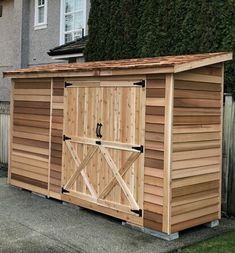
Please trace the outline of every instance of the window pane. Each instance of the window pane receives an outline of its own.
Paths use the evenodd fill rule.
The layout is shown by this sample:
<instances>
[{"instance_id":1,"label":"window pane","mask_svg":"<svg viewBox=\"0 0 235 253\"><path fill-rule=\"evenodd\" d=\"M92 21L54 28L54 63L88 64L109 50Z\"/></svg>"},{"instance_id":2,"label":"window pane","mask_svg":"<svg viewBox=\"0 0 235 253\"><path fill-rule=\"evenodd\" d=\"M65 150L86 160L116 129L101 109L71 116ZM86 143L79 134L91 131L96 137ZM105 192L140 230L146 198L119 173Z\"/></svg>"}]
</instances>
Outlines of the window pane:
<instances>
[{"instance_id":1,"label":"window pane","mask_svg":"<svg viewBox=\"0 0 235 253\"><path fill-rule=\"evenodd\" d=\"M43 0L38 0L38 6L44 5L45 3L45 1Z\"/></svg>"},{"instance_id":2,"label":"window pane","mask_svg":"<svg viewBox=\"0 0 235 253\"><path fill-rule=\"evenodd\" d=\"M67 15L65 17L65 31L72 31L73 29L73 15L71 14Z\"/></svg>"},{"instance_id":3,"label":"window pane","mask_svg":"<svg viewBox=\"0 0 235 253\"><path fill-rule=\"evenodd\" d=\"M74 32L74 39L77 39L82 37L82 29L81 29L78 31Z\"/></svg>"},{"instance_id":4,"label":"window pane","mask_svg":"<svg viewBox=\"0 0 235 253\"><path fill-rule=\"evenodd\" d=\"M75 11L80 10L84 9L83 8L83 1L85 0L74 0L74 9Z\"/></svg>"},{"instance_id":5,"label":"window pane","mask_svg":"<svg viewBox=\"0 0 235 253\"><path fill-rule=\"evenodd\" d=\"M70 34L65 34L65 43L67 43L73 40L72 35L72 33L68 33Z\"/></svg>"},{"instance_id":6,"label":"window pane","mask_svg":"<svg viewBox=\"0 0 235 253\"><path fill-rule=\"evenodd\" d=\"M74 7L73 5L74 1L75 0L65 0L65 13L68 13L73 11Z\"/></svg>"},{"instance_id":7,"label":"window pane","mask_svg":"<svg viewBox=\"0 0 235 253\"><path fill-rule=\"evenodd\" d=\"M74 16L74 30L82 29L83 27L83 12L77 12L79 13L75 13Z\"/></svg>"},{"instance_id":8,"label":"window pane","mask_svg":"<svg viewBox=\"0 0 235 253\"><path fill-rule=\"evenodd\" d=\"M85 13L84 6L84 1L86 0L64 0L65 13L64 17L64 21L65 43L69 42L75 39L82 37L84 25L84 17Z\"/></svg>"},{"instance_id":9,"label":"window pane","mask_svg":"<svg viewBox=\"0 0 235 253\"><path fill-rule=\"evenodd\" d=\"M38 23L41 24L39 23L44 23L44 7L39 7L38 10Z\"/></svg>"}]
</instances>

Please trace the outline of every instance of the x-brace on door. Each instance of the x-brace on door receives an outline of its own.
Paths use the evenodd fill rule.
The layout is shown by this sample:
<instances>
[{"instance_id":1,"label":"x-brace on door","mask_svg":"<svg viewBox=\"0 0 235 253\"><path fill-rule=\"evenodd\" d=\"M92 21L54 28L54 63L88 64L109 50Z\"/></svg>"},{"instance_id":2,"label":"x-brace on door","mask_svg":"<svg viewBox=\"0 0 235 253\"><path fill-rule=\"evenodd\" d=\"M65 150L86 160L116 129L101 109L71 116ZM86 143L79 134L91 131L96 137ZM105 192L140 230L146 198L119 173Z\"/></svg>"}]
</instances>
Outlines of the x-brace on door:
<instances>
[{"instance_id":1,"label":"x-brace on door","mask_svg":"<svg viewBox=\"0 0 235 253\"><path fill-rule=\"evenodd\" d=\"M145 90L143 80L131 80L129 81L102 81L96 82L74 81L65 90L65 109L64 113L65 121L64 130L63 185L63 194L70 195L99 205L136 215L142 216L143 194L143 145L144 141L143 137L144 129L144 102Z\"/></svg>"}]
</instances>

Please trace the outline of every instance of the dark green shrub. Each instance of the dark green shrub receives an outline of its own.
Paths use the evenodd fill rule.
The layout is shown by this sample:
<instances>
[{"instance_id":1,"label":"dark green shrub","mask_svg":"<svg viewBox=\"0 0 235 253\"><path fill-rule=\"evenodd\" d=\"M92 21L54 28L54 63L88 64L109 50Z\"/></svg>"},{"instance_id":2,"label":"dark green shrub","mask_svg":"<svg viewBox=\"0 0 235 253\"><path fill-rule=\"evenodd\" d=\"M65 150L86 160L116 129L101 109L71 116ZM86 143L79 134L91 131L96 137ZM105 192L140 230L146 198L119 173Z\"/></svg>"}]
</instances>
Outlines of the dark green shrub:
<instances>
[{"instance_id":1,"label":"dark green shrub","mask_svg":"<svg viewBox=\"0 0 235 253\"><path fill-rule=\"evenodd\" d=\"M140 57L146 57L168 55L175 55L197 53L223 51L235 51L235 0L199 0L195 1L181 0L117 0L113 1L101 0L91 0L91 9L89 21L89 41L85 51L85 56L87 61L99 60L118 59ZM225 77L226 91L230 91L235 90L235 61L226 63L225 70Z\"/></svg>"}]
</instances>

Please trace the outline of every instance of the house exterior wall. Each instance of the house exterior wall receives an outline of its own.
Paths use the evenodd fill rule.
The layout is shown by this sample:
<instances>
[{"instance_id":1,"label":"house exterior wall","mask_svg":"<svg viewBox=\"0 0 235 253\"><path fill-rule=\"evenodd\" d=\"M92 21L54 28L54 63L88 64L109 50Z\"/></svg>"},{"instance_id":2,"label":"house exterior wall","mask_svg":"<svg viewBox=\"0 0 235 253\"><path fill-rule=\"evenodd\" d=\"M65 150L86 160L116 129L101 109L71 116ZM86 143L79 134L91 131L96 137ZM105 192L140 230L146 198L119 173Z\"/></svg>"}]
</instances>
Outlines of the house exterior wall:
<instances>
[{"instance_id":1,"label":"house exterior wall","mask_svg":"<svg viewBox=\"0 0 235 253\"><path fill-rule=\"evenodd\" d=\"M16 1L11 0L7 1L0 1L0 3L3 7L2 17L0 17L0 53L1 51L0 60L0 101L9 101L10 93L9 84L9 80L3 79L2 74L3 71L10 70L15 68L19 68L21 65L21 42L22 18L22 13L21 13L23 1L21 0Z\"/></svg>"},{"instance_id":2,"label":"house exterior wall","mask_svg":"<svg viewBox=\"0 0 235 253\"><path fill-rule=\"evenodd\" d=\"M56 0L48 0L48 24L46 29L34 30L34 13L35 5L34 0L31 0L29 6L29 30L28 37L29 35L28 56L28 66L31 66L52 63L56 62L47 53L50 49L54 47L59 45L60 37L60 1Z\"/></svg>"},{"instance_id":3,"label":"house exterior wall","mask_svg":"<svg viewBox=\"0 0 235 253\"><path fill-rule=\"evenodd\" d=\"M8 79L3 79L2 72L19 68L24 68L39 65L59 62L63 62L65 61L53 60L47 53L50 49L60 45L60 28L61 6L61 0L48 0L48 11L47 15L48 17L47 28L38 30L34 30L35 0L0 0L0 3L3 7L3 15L0 19L0 53L1 51L0 60L0 101L10 101L10 84ZM90 7L90 0L87 0L87 20Z\"/></svg>"}]
</instances>

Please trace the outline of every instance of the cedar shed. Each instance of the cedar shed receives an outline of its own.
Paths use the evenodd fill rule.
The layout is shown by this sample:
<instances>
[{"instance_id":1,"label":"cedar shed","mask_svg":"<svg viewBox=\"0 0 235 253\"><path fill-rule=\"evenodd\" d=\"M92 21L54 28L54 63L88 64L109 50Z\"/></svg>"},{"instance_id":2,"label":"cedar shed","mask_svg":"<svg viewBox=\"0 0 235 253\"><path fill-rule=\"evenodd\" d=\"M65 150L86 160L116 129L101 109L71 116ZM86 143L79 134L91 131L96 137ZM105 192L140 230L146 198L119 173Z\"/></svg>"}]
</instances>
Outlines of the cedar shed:
<instances>
[{"instance_id":1,"label":"cedar shed","mask_svg":"<svg viewBox=\"0 0 235 253\"><path fill-rule=\"evenodd\" d=\"M178 238L178 232L187 228L219 220L221 216L221 175L224 62L232 59L232 53L209 53L195 55L175 56L128 60L48 65L6 72L3 76L12 78L10 149L8 183L19 187L118 218L131 225L166 239Z\"/></svg>"}]
</instances>

